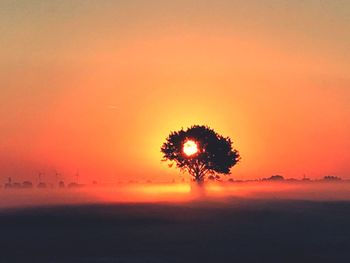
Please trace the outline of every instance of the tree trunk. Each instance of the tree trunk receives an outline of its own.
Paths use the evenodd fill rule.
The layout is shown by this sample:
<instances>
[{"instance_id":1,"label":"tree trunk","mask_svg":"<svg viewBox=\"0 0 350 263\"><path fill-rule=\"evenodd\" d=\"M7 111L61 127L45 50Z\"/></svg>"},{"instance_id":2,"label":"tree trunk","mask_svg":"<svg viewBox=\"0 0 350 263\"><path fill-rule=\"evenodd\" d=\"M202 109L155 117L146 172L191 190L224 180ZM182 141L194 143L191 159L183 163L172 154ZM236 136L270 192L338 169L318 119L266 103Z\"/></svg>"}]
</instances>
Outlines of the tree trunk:
<instances>
[{"instance_id":1,"label":"tree trunk","mask_svg":"<svg viewBox=\"0 0 350 263\"><path fill-rule=\"evenodd\" d=\"M203 181L196 181L196 180L191 183L191 195L196 199L201 199L205 198L206 194L206 190Z\"/></svg>"},{"instance_id":2,"label":"tree trunk","mask_svg":"<svg viewBox=\"0 0 350 263\"><path fill-rule=\"evenodd\" d=\"M199 199L203 199L206 195L205 187L204 182L204 176L199 172L197 172L194 176L194 180L192 184L191 185L191 192L194 198Z\"/></svg>"}]
</instances>

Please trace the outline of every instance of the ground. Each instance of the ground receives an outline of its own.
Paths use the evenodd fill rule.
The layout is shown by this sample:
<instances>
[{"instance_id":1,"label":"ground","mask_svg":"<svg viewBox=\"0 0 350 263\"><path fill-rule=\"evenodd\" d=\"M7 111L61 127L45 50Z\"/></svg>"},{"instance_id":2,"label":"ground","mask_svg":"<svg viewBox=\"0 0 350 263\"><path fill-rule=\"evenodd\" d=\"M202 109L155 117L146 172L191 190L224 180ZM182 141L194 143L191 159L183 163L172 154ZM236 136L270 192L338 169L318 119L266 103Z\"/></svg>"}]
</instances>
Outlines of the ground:
<instances>
[{"instance_id":1,"label":"ground","mask_svg":"<svg viewBox=\"0 0 350 263\"><path fill-rule=\"evenodd\" d=\"M318 201L229 198L224 201L215 200L195 201L178 204L174 203L118 204L92 204L6 209L0 213L0 262L149 262L294 262L350 262L350 202L342 201L322 202Z\"/></svg>"}]
</instances>

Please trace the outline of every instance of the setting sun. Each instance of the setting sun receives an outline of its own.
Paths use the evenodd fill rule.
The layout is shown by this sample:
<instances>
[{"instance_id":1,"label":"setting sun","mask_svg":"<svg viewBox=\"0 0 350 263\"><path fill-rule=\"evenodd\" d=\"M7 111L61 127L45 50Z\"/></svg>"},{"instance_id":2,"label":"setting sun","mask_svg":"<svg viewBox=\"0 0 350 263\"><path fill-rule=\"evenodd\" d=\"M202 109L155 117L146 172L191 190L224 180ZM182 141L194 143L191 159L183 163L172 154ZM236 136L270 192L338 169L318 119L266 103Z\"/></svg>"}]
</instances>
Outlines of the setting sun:
<instances>
[{"instance_id":1,"label":"setting sun","mask_svg":"<svg viewBox=\"0 0 350 263\"><path fill-rule=\"evenodd\" d=\"M190 156L198 152L198 147L196 142L192 140L188 140L184 143L183 148L183 152L188 156Z\"/></svg>"}]
</instances>

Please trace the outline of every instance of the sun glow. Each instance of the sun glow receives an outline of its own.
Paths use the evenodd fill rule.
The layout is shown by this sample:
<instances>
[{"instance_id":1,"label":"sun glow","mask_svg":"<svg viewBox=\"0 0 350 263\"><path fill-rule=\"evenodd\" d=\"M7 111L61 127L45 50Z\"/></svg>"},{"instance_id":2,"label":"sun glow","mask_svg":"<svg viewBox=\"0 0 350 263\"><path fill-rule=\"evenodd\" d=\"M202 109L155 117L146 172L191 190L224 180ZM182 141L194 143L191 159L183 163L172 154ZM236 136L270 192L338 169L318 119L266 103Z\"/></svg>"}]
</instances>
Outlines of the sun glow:
<instances>
[{"instance_id":1,"label":"sun glow","mask_svg":"<svg viewBox=\"0 0 350 263\"><path fill-rule=\"evenodd\" d=\"M196 142L192 140L188 140L184 143L183 148L183 152L188 156L194 155L194 154L198 152L198 146Z\"/></svg>"}]
</instances>

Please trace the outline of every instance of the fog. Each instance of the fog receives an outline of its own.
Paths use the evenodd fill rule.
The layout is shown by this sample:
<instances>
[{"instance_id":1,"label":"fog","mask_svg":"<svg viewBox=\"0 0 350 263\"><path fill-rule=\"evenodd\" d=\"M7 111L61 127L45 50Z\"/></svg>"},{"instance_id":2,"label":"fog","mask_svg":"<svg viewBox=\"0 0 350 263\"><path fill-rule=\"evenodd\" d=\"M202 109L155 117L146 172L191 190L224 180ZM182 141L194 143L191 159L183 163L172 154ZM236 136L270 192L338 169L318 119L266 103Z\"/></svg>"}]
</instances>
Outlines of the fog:
<instances>
[{"instance_id":1,"label":"fog","mask_svg":"<svg viewBox=\"0 0 350 263\"><path fill-rule=\"evenodd\" d=\"M189 184L126 184L87 186L71 189L0 189L0 246L2 250L0 262L54 262L58 263L77 262L128 262L132 263L151 262L269 262L283 262L287 263L304 262L349 262L350 183L346 181L329 183L323 182L280 182L208 183L203 187Z\"/></svg>"},{"instance_id":2,"label":"fog","mask_svg":"<svg viewBox=\"0 0 350 263\"><path fill-rule=\"evenodd\" d=\"M222 203L229 202L236 199L281 200L299 200L322 201L350 201L350 182L346 181L334 182L323 182L253 182L231 183L208 183L203 186L198 186L195 184L180 184L176 183L162 184L122 184L91 186L84 186L72 189L64 188L66 189L53 188L39 189L35 188L29 189L0 189L0 209L13 208L77 204L102 204L125 203L155 203L159 202L166 203L209 202L213 201Z\"/></svg>"}]
</instances>

